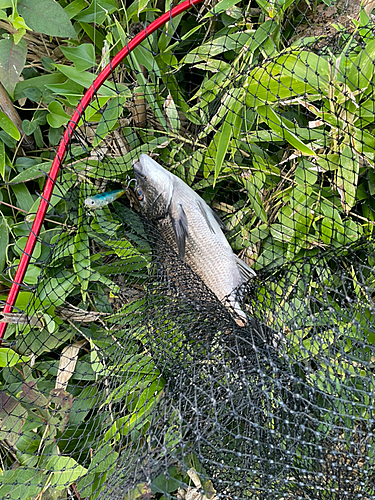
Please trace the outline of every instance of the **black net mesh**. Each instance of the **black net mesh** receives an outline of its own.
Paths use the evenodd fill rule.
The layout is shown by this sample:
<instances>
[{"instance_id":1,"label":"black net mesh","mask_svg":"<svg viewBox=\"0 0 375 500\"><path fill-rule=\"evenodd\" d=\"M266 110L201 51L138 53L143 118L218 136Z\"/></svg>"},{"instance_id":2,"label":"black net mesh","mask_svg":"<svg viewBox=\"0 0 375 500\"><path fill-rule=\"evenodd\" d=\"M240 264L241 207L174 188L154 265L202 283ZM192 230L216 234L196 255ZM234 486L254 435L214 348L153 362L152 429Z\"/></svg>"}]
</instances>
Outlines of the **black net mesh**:
<instances>
[{"instance_id":1,"label":"black net mesh","mask_svg":"<svg viewBox=\"0 0 375 500\"><path fill-rule=\"evenodd\" d=\"M374 129L375 105L375 27L371 3L306 1L238 2L224 0L192 7L147 38L112 74L83 113L68 148L30 267L12 313L2 316L9 324L1 347L0 400L0 499L145 499L212 500L216 498L266 500L375 499L374 450L374 344L375 250L372 235L375 218ZM168 206L162 215L143 211L133 182L133 164L144 153L188 184L219 216L227 228L225 236L237 256L257 273L244 280L234 299L245 320L243 324L231 305L206 283L227 265L219 241L208 239L204 246L213 259L199 269L180 256L171 242L178 226ZM175 186L171 197L186 215L188 228L182 239L193 246L196 233L185 197ZM112 190L123 190L123 195L112 202L91 209L86 199ZM131 24L126 42L148 24L144 22ZM44 269L32 286L33 265ZM56 97L72 92L55 84ZM207 232L222 236L207 223ZM25 221L29 226L35 215L28 214ZM165 226L176 230L166 237Z\"/></svg>"}]
</instances>

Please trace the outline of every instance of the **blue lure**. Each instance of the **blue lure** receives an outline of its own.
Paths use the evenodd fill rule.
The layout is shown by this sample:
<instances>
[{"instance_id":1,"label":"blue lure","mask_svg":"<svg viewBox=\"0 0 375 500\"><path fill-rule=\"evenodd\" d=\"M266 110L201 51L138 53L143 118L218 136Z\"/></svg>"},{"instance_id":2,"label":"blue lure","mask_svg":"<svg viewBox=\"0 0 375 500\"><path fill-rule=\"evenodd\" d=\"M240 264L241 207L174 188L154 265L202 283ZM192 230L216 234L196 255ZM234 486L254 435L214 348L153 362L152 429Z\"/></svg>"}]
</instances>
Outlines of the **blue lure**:
<instances>
[{"instance_id":1,"label":"blue lure","mask_svg":"<svg viewBox=\"0 0 375 500\"><path fill-rule=\"evenodd\" d=\"M126 192L124 188L120 190L115 190L98 194L94 196L85 199L84 203L87 208L94 209L102 208L110 203L111 203L120 197Z\"/></svg>"}]
</instances>

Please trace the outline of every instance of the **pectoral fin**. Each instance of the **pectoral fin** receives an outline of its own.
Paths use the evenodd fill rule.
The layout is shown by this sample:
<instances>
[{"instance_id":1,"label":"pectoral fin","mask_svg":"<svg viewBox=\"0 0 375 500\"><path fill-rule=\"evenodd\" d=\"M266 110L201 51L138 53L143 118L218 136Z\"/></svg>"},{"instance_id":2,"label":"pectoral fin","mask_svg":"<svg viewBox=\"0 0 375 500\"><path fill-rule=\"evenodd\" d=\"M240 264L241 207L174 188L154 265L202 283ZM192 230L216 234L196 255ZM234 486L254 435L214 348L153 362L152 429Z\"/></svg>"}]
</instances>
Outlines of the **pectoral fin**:
<instances>
[{"instance_id":1,"label":"pectoral fin","mask_svg":"<svg viewBox=\"0 0 375 500\"><path fill-rule=\"evenodd\" d=\"M186 215L181 204L178 204L178 208L176 212L171 215L172 225L175 233L178 250L178 254L180 259L184 262L185 255L186 237L190 236L189 235L188 230L188 223Z\"/></svg>"}]
</instances>

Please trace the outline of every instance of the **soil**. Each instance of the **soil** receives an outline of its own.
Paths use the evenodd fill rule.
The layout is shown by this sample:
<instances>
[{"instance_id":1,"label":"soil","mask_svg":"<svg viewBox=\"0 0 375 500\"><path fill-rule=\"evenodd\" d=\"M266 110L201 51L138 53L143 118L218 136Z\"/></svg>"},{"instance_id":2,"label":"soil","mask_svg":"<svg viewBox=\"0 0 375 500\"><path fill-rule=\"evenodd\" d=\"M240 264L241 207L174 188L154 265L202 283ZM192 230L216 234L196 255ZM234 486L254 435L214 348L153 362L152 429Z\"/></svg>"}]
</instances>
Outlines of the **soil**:
<instances>
[{"instance_id":1,"label":"soil","mask_svg":"<svg viewBox=\"0 0 375 500\"><path fill-rule=\"evenodd\" d=\"M340 24L350 31L354 28L353 20L359 19L361 4L361 0L338 0L332 3L331 7L325 4L319 4L315 9L312 2L303 0L298 6L298 10L303 14L304 20L298 27L294 40L303 37L333 36L338 32L332 24ZM371 14L375 6L375 0L367 0L362 7L371 18L375 18Z\"/></svg>"}]
</instances>

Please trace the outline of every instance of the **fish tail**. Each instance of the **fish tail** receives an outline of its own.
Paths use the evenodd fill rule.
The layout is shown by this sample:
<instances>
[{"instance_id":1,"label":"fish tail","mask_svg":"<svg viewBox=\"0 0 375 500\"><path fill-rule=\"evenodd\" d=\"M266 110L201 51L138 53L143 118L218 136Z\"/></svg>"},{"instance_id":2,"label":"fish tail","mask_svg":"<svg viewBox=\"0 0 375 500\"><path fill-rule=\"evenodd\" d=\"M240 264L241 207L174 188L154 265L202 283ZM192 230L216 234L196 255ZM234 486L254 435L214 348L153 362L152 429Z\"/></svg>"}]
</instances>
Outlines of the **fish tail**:
<instances>
[{"instance_id":1,"label":"fish tail","mask_svg":"<svg viewBox=\"0 0 375 500\"><path fill-rule=\"evenodd\" d=\"M228 296L227 296L223 302L225 307L230 313L237 324L241 327L245 327L248 322L248 318L246 314L242 309L238 300L238 292L234 291Z\"/></svg>"}]
</instances>

